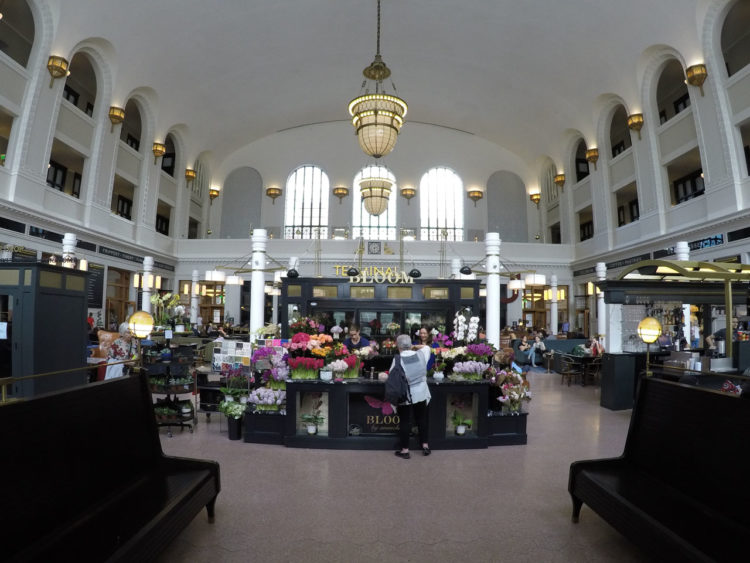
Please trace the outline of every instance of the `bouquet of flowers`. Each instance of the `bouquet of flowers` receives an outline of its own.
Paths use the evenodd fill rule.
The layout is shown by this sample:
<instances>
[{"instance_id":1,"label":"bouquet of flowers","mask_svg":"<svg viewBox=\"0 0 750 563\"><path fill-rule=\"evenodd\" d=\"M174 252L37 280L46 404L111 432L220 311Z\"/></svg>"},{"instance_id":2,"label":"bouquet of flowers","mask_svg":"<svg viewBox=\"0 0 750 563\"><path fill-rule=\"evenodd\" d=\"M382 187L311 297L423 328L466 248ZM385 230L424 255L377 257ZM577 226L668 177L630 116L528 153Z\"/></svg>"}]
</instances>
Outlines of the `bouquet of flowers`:
<instances>
[{"instance_id":1,"label":"bouquet of flowers","mask_svg":"<svg viewBox=\"0 0 750 563\"><path fill-rule=\"evenodd\" d=\"M285 381L289 378L290 372L288 364L288 355L285 351L274 350L273 354L267 356L271 364L271 368L263 371L262 375L262 379L270 388L285 389Z\"/></svg>"},{"instance_id":2,"label":"bouquet of flowers","mask_svg":"<svg viewBox=\"0 0 750 563\"><path fill-rule=\"evenodd\" d=\"M503 407L503 411L512 414L517 414L521 411L523 402L531 401L531 393L529 389L528 381L523 378L522 374L514 370L502 370L490 381L499 388L501 393L497 398Z\"/></svg>"},{"instance_id":3,"label":"bouquet of flowers","mask_svg":"<svg viewBox=\"0 0 750 563\"><path fill-rule=\"evenodd\" d=\"M316 379L318 376L318 371L324 366L324 360L320 359L303 357L298 357L296 358L288 358L287 361L289 370L290 370L292 379Z\"/></svg>"},{"instance_id":4,"label":"bouquet of flowers","mask_svg":"<svg viewBox=\"0 0 750 563\"><path fill-rule=\"evenodd\" d=\"M372 330L372 334L378 334L380 331L382 325L380 320L377 317L369 322L369 326L370 326Z\"/></svg>"},{"instance_id":5,"label":"bouquet of flowers","mask_svg":"<svg viewBox=\"0 0 750 563\"><path fill-rule=\"evenodd\" d=\"M326 329L311 317L301 317L290 324L290 333L304 333L310 335L314 335Z\"/></svg>"},{"instance_id":6,"label":"bouquet of flowers","mask_svg":"<svg viewBox=\"0 0 750 563\"><path fill-rule=\"evenodd\" d=\"M336 325L334 325L330 330L331 334L333 335L333 339L338 340L343 330L340 326Z\"/></svg>"},{"instance_id":7,"label":"bouquet of flowers","mask_svg":"<svg viewBox=\"0 0 750 563\"><path fill-rule=\"evenodd\" d=\"M254 405L256 411L278 411L284 403L286 399L286 391L270 389L265 387L261 387L252 391L249 396L247 402Z\"/></svg>"},{"instance_id":8,"label":"bouquet of flowers","mask_svg":"<svg viewBox=\"0 0 750 563\"><path fill-rule=\"evenodd\" d=\"M336 374L336 377L347 378L357 378L359 374L359 360L356 355L348 355L335 360L326 365L326 369L332 370Z\"/></svg>"},{"instance_id":9,"label":"bouquet of flowers","mask_svg":"<svg viewBox=\"0 0 750 563\"><path fill-rule=\"evenodd\" d=\"M490 367L489 363L475 361L473 360L469 360L467 361L454 363L453 368L453 374L461 377L464 379L468 379L477 380L482 379L484 374Z\"/></svg>"},{"instance_id":10,"label":"bouquet of flowers","mask_svg":"<svg viewBox=\"0 0 750 563\"><path fill-rule=\"evenodd\" d=\"M391 322L387 324L386 328L389 334L394 335L401 329L401 325L399 323L395 322Z\"/></svg>"},{"instance_id":11,"label":"bouquet of flowers","mask_svg":"<svg viewBox=\"0 0 750 563\"><path fill-rule=\"evenodd\" d=\"M174 313L174 309L180 301L180 294L168 292L162 295L156 294L151 296L150 301L153 306L153 315L155 324L165 326L169 324L170 319Z\"/></svg>"},{"instance_id":12,"label":"bouquet of flowers","mask_svg":"<svg viewBox=\"0 0 750 563\"><path fill-rule=\"evenodd\" d=\"M469 309L457 311L454 320L454 332L455 340L460 341L464 341L468 343L475 341L477 338L479 326L479 317L475 316L471 316L468 320L468 325L466 315L463 313Z\"/></svg>"},{"instance_id":13,"label":"bouquet of flowers","mask_svg":"<svg viewBox=\"0 0 750 563\"><path fill-rule=\"evenodd\" d=\"M365 346L354 350L353 353L359 358L363 360L372 358L376 356L377 352L373 346Z\"/></svg>"},{"instance_id":14,"label":"bouquet of flowers","mask_svg":"<svg viewBox=\"0 0 750 563\"><path fill-rule=\"evenodd\" d=\"M478 359L486 359L493 355L495 351L493 347L486 344L480 343L478 344L470 344L466 346L466 355L471 358Z\"/></svg>"}]
</instances>

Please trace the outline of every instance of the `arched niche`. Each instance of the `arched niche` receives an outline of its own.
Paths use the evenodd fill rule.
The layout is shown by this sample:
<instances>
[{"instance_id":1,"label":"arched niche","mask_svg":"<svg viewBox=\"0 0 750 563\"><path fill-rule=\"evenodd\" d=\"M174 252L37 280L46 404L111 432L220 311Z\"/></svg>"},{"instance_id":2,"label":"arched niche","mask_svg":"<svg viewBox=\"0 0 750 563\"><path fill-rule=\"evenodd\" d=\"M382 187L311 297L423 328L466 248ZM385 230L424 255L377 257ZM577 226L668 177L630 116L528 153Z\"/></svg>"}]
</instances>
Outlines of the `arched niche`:
<instances>
[{"instance_id":1,"label":"arched niche","mask_svg":"<svg viewBox=\"0 0 750 563\"><path fill-rule=\"evenodd\" d=\"M263 227L261 212L263 196L263 186L262 177L256 169L249 167L241 167L231 172L224 181L221 195L222 213L220 238L249 238L249 231L251 227Z\"/></svg>"},{"instance_id":2,"label":"arched niche","mask_svg":"<svg viewBox=\"0 0 750 563\"><path fill-rule=\"evenodd\" d=\"M503 241L514 242L528 242L527 197L525 184L519 176L511 172L505 171L497 171L491 175L487 183L487 200L488 216L487 223L489 232L498 232Z\"/></svg>"}]
</instances>

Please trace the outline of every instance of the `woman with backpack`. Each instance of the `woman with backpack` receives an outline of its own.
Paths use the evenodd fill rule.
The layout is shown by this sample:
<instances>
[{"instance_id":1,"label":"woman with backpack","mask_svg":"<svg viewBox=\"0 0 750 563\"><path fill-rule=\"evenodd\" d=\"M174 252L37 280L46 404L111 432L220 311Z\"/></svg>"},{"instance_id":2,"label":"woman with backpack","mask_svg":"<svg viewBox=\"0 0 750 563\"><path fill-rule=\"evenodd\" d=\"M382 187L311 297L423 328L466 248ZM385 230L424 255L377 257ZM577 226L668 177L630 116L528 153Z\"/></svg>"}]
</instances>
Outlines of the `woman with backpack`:
<instances>
[{"instance_id":1,"label":"woman with backpack","mask_svg":"<svg viewBox=\"0 0 750 563\"><path fill-rule=\"evenodd\" d=\"M411 338L407 335L403 334L398 336L396 342L399 353L392 362L391 369L399 362L408 384L408 392L406 400L401 402L397 406L399 417L399 438L400 450L395 450L395 455L404 459L410 459L409 442L413 418L417 426L423 455L430 455L431 451L429 447L427 433L427 408L431 397L426 378L427 372L427 366L431 353L431 347L422 344L412 345Z\"/></svg>"}]
</instances>

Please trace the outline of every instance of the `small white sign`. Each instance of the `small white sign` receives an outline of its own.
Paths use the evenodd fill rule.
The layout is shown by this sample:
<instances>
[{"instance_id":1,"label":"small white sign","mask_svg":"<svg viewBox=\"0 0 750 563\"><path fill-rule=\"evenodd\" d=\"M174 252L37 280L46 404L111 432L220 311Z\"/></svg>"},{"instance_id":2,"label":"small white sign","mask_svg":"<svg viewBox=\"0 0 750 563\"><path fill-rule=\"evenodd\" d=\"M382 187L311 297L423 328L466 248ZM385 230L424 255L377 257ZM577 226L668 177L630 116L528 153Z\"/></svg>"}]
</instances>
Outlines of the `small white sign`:
<instances>
[{"instance_id":1,"label":"small white sign","mask_svg":"<svg viewBox=\"0 0 750 563\"><path fill-rule=\"evenodd\" d=\"M165 330L165 339L170 340L173 338L173 331L171 330Z\"/></svg>"},{"instance_id":2,"label":"small white sign","mask_svg":"<svg viewBox=\"0 0 750 563\"><path fill-rule=\"evenodd\" d=\"M0 340L4 340L8 338L7 330L8 326L8 322L0 322Z\"/></svg>"}]
</instances>

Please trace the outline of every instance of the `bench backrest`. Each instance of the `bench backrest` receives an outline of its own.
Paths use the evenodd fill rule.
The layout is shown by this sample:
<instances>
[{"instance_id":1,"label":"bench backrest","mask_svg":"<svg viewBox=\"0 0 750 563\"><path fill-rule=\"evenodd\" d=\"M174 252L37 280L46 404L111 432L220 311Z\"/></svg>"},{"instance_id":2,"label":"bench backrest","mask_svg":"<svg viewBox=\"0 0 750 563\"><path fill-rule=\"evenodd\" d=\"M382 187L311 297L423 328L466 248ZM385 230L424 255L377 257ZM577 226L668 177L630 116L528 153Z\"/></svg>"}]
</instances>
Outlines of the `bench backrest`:
<instances>
[{"instance_id":1,"label":"bench backrest","mask_svg":"<svg viewBox=\"0 0 750 563\"><path fill-rule=\"evenodd\" d=\"M136 482L158 466L162 453L149 392L144 379L137 375L87 385L56 394L0 406L0 481L3 485L3 509L0 513L0 529L4 538L3 549L12 553L11 547L32 544L34 540L75 516L87 507L108 497L129 484Z\"/></svg>"},{"instance_id":2,"label":"bench backrest","mask_svg":"<svg viewBox=\"0 0 750 563\"><path fill-rule=\"evenodd\" d=\"M633 413L626 443L624 457L644 471L746 525L750 525L750 491L743 473L750 464L750 400L731 395L646 377L640 381L637 401Z\"/></svg>"}]
</instances>

